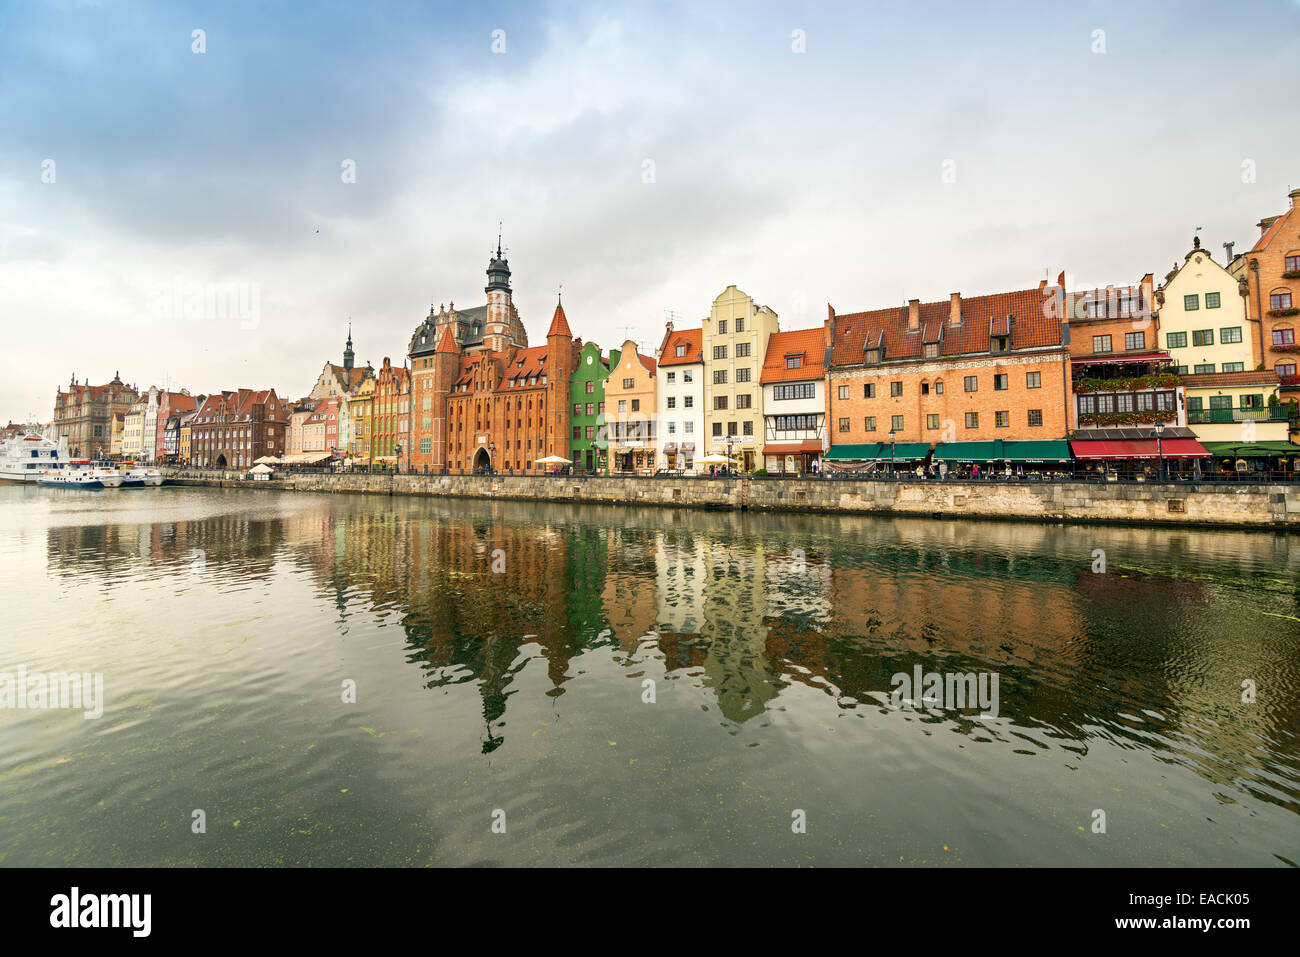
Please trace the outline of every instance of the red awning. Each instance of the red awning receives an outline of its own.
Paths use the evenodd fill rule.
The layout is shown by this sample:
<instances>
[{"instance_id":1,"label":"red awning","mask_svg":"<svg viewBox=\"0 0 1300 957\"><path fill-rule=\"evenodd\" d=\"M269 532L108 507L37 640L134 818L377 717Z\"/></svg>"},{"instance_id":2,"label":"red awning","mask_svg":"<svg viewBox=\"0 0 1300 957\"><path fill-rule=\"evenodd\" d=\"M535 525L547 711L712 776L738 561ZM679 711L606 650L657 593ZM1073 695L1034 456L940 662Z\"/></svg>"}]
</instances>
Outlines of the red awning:
<instances>
[{"instance_id":1,"label":"red awning","mask_svg":"<svg viewBox=\"0 0 1300 957\"><path fill-rule=\"evenodd\" d=\"M764 446L763 453L767 455L792 455L804 453L819 453L823 450L820 440L806 440L802 442L770 444Z\"/></svg>"},{"instance_id":2,"label":"red awning","mask_svg":"<svg viewBox=\"0 0 1300 957\"><path fill-rule=\"evenodd\" d=\"M1171 357L1164 353L1150 352L1152 353L1128 354L1111 354L1071 357L1071 363L1077 365L1106 364L1124 364L1167 363L1173 361Z\"/></svg>"},{"instance_id":3,"label":"red awning","mask_svg":"<svg viewBox=\"0 0 1300 957\"><path fill-rule=\"evenodd\" d=\"M1164 458L1210 458L1210 454L1196 439L1166 439L1159 443L1154 439L1145 440L1070 440L1070 447L1075 458L1083 460L1118 459L1157 459L1162 451Z\"/></svg>"}]
</instances>

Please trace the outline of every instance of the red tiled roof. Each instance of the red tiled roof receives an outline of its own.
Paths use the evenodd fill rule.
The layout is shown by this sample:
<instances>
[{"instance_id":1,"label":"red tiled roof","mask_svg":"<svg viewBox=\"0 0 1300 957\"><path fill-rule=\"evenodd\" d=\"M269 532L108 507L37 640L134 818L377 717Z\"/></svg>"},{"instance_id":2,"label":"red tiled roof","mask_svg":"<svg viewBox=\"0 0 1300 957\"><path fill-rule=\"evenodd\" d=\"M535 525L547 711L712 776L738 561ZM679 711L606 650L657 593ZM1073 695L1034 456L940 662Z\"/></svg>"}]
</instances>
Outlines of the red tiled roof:
<instances>
[{"instance_id":1,"label":"red tiled roof","mask_svg":"<svg viewBox=\"0 0 1300 957\"><path fill-rule=\"evenodd\" d=\"M638 357L642 365L653 375L656 373L657 364L655 359L653 357L641 355L638 352Z\"/></svg>"},{"instance_id":2,"label":"red tiled roof","mask_svg":"<svg viewBox=\"0 0 1300 957\"><path fill-rule=\"evenodd\" d=\"M438 343L435 352L438 353L456 353L460 351L452 332L452 326L449 322L444 328L443 334Z\"/></svg>"},{"instance_id":3,"label":"red tiled roof","mask_svg":"<svg viewBox=\"0 0 1300 957\"><path fill-rule=\"evenodd\" d=\"M1005 329L1007 316L1015 317L1010 326L1010 349L1061 347L1062 343L1061 318L1046 307L1051 297L1060 293L1059 287L1047 286L960 299L960 325L950 324L950 300L919 304L919 322L916 330L909 330L909 309L907 305L856 313L835 315L832 348L832 366L862 365L866 346L884 349L883 361L922 358L924 343L939 343L939 356L946 358L990 352L990 340L996 329Z\"/></svg>"},{"instance_id":4,"label":"red tiled roof","mask_svg":"<svg viewBox=\"0 0 1300 957\"><path fill-rule=\"evenodd\" d=\"M1266 230L1263 233L1260 238L1251 250L1253 252L1262 250L1280 233L1284 226L1294 213L1294 206L1285 213L1279 216L1275 222Z\"/></svg>"},{"instance_id":5,"label":"red tiled roof","mask_svg":"<svg viewBox=\"0 0 1300 957\"><path fill-rule=\"evenodd\" d=\"M1279 377L1273 370L1264 370L1248 370L1232 373L1209 373L1180 375L1180 378L1186 389L1254 385L1278 385Z\"/></svg>"},{"instance_id":6,"label":"red tiled roof","mask_svg":"<svg viewBox=\"0 0 1300 957\"><path fill-rule=\"evenodd\" d=\"M820 328L775 332L769 338L760 379L761 383L808 380L823 378L825 353L824 328ZM802 356L800 368L787 368L787 358L796 355Z\"/></svg>"},{"instance_id":7,"label":"red tiled roof","mask_svg":"<svg viewBox=\"0 0 1300 957\"><path fill-rule=\"evenodd\" d=\"M661 367L702 362L702 328L686 330L674 330L668 337L659 357L658 364ZM685 355L678 357L677 352L677 346L685 346Z\"/></svg>"},{"instance_id":8,"label":"red tiled roof","mask_svg":"<svg viewBox=\"0 0 1300 957\"><path fill-rule=\"evenodd\" d=\"M572 338L572 334L565 315L562 305L557 303L551 324L547 334L548 338L552 336L567 336Z\"/></svg>"}]
</instances>

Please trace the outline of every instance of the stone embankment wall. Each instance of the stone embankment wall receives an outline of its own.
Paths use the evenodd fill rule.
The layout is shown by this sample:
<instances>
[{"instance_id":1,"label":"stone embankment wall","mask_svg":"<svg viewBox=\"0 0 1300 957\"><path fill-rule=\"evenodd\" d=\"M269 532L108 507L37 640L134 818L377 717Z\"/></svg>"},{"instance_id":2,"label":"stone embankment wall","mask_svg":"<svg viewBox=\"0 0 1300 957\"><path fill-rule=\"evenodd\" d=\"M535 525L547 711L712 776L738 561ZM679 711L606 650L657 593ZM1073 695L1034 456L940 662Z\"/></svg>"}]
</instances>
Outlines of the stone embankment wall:
<instances>
[{"instance_id":1,"label":"stone embankment wall","mask_svg":"<svg viewBox=\"0 0 1300 957\"><path fill-rule=\"evenodd\" d=\"M817 479L725 479L469 475L453 476L339 474L277 475L273 481L254 481L239 473L207 473L201 478L169 475L169 484L243 487L315 492L438 496L567 502L844 513L872 512L929 516L1042 521L1196 525L1300 529L1300 486L1259 484L1111 483L868 481Z\"/></svg>"}]
</instances>

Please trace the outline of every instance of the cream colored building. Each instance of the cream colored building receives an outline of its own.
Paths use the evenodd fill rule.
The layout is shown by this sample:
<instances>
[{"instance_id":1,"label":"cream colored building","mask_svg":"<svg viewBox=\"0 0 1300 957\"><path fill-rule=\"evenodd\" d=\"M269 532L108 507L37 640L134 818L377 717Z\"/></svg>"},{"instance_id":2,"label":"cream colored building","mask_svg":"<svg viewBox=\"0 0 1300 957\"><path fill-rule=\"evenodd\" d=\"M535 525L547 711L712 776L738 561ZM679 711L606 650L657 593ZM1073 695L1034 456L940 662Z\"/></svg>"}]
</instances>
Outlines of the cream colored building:
<instances>
[{"instance_id":1,"label":"cream colored building","mask_svg":"<svg viewBox=\"0 0 1300 957\"><path fill-rule=\"evenodd\" d=\"M121 448L121 455L128 459L140 459L144 453L144 425L147 409L147 399L142 398L133 405L123 418L123 428Z\"/></svg>"},{"instance_id":2,"label":"cream colored building","mask_svg":"<svg viewBox=\"0 0 1300 957\"><path fill-rule=\"evenodd\" d=\"M627 340L618 354L617 363L612 365L605 386L605 421L611 471L634 472L641 474L653 473L658 467L656 453L658 445L657 400L657 362L653 357L640 355L636 342Z\"/></svg>"},{"instance_id":3,"label":"cream colored building","mask_svg":"<svg viewBox=\"0 0 1300 957\"><path fill-rule=\"evenodd\" d=\"M1285 412L1277 403L1279 381L1273 370L1257 370L1259 349L1257 325L1248 321L1240 283L1204 249L1196 238L1182 265L1171 271L1155 294L1159 347L1173 358L1176 372L1184 379L1187 424L1202 442L1239 442L1246 444L1287 440L1288 426Z\"/></svg>"},{"instance_id":4,"label":"cream colored building","mask_svg":"<svg viewBox=\"0 0 1300 957\"><path fill-rule=\"evenodd\" d=\"M764 433L760 376L769 338L778 328L777 314L768 307L759 304L732 284L714 300L711 312L702 323L702 352L704 365L705 437L710 452L735 455L740 469L751 471L760 464Z\"/></svg>"},{"instance_id":5,"label":"cream colored building","mask_svg":"<svg viewBox=\"0 0 1300 957\"><path fill-rule=\"evenodd\" d=\"M124 417L119 414L114 414L111 419L110 434L110 446L109 451L110 457L117 458L121 456L122 452L124 425Z\"/></svg>"}]
</instances>

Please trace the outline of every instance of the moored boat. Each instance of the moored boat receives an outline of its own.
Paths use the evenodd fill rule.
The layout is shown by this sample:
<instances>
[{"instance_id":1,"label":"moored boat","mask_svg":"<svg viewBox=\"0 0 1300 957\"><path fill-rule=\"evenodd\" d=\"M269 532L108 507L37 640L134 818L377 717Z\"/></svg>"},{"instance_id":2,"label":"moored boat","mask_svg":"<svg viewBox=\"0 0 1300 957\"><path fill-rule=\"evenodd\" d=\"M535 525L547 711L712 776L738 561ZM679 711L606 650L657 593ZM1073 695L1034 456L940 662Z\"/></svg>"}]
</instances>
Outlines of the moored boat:
<instances>
[{"instance_id":1,"label":"moored boat","mask_svg":"<svg viewBox=\"0 0 1300 957\"><path fill-rule=\"evenodd\" d=\"M37 480L39 485L46 486L86 488L117 488L122 485L123 475L117 469L89 459L74 459L69 461L61 468L44 470Z\"/></svg>"},{"instance_id":2,"label":"moored boat","mask_svg":"<svg viewBox=\"0 0 1300 957\"><path fill-rule=\"evenodd\" d=\"M159 486L163 484L163 475L158 469L140 465L134 462L128 461L120 464L119 469L123 477L122 486L127 487Z\"/></svg>"},{"instance_id":3,"label":"moored boat","mask_svg":"<svg viewBox=\"0 0 1300 957\"><path fill-rule=\"evenodd\" d=\"M67 460L66 438L54 441L33 432L0 442L0 480L27 483L35 483L45 471L62 469Z\"/></svg>"}]
</instances>

